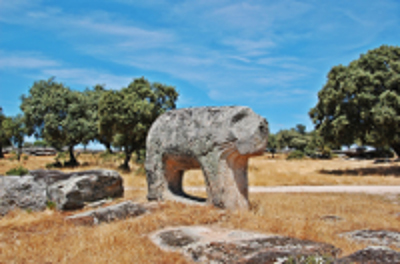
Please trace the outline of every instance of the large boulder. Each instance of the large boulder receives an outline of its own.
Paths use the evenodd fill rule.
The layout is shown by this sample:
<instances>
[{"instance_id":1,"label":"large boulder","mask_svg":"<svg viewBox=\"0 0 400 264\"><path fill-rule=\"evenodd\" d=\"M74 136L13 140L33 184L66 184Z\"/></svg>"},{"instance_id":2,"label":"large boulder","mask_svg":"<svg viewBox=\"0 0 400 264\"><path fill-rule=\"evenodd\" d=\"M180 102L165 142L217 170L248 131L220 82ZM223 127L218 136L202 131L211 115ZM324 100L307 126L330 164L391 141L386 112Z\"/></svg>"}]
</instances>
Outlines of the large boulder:
<instances>
[{"instance_id":1,"label":"large boulder","mask_svg":"<svg viewBox=\"0 0 400 264\"><path fill-rule=\"evenodd\" d=\"M54 170L36 170L29 172L29 175L23 176L8 176L0 177L0 215L5 215L8 211L18 207L19 208L33 210L45 210L48 201L52 201L56 203L57 209L62 210L80 209L88 202L92 202L107 198L123 197L123 180L118 172L110 170L95 170L67 173Z\"/></svg>"},{"instance_id":2,"label":"large boulder","mask_svg":"<svg viewBox=\"0 0 400 264\"><path fill-rule=\"evenodd\" d=\"M266 120L253 112L250 108L237 106L235 107L212 107L192 108L169 111L158 118L153 124L148 134L146 145L147 147L145 169L146 167L149 200L161 200L165 199L182 200L182 198L191 198L182 190L182 182L184 170L201 168L205 177L207 196L207 202L221 208L236 209L248 209L248 186L247 173L248 159L253 156L262 154L266 148L268 133L268 124Z\"/></svg>"},{"instance_id":3,"label":"large boulder","mask_svg":"<svg viewBox=\"0 0 400 264\"><path fill-rule=\"evenodd\" d=\"M7 214L11 210L18 208L37 211L44 210L46 207L47 196L46 193L46 185L36 182L33 176L7 176L1 177L0 175L0 216Z\"/></svg>"},{"instance_id":4,"label":"large boulder","mask_svg":"<svg viewBox=\"0 0 400 264\"><path fill-rule=\"evenodd\" d=\"M55 202L58 210L70 210L83 208L86 202L91 202L107 198L123 197L123 180L118 172L110 170L93 170L91 171L86 171L75 173L71 173L69 178L52 183L48 187L48 196L50 200Z\"/></svg>"}]
</instances>

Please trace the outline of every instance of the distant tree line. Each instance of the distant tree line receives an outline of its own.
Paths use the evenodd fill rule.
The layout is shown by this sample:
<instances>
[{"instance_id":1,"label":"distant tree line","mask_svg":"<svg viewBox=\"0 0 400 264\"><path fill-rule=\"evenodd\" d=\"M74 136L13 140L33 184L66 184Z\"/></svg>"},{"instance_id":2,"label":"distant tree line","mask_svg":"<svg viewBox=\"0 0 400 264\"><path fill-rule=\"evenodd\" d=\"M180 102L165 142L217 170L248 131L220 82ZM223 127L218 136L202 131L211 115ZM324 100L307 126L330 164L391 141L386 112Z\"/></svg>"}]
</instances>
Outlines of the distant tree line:
<instances>
[{"instance_id":1,"label":"distant tree line","mask_svg":"<svg viewBox=\"0 0 400 264\"><path fill-rule=\"evenodd\" d=\"M78 164L74 152L74 147L79 144L87 145L91 142L99 142L104 145L108 152L112 152L112 146L120 148L124 151L125 159L122 168L128 169L133 152L141 161L144 157L146 135L151 125L159 115L169 110L176 108L176 102L178 94L174 87L158 83L151 83L143 77L133 80L128 86L118 90L106 90L103 85L97 85L92 89L87 89L82 92L73 90L61 83L57 82L52 78L35 82L29 91L29 95L21 95L22 102L20 106L23 114L15 117L6 117L0 109L0 158L3 158L2 147L13 145L22 148L24 141L24 137L33 135L40 140L38 144L51 146L59 150L67 146L69 154L69 166Z\"/></svg>"},{"instance_id":2,"label":"distant tree line","mask_svg":"<svg viewBox=\"0 0 400 264\"><path fill-rule=\"evenodd\" d=\"M281 130L274 134L271 133L269 136L267 149L273 154L277 152L286 151L296 151L304 155L315 158L330 158L332 154L331 150L338 147L326 142L325 143L321 136L315 130L310 132L306 132L306 126L299 124L294 128Z\"/></svg>"}]
</instances>

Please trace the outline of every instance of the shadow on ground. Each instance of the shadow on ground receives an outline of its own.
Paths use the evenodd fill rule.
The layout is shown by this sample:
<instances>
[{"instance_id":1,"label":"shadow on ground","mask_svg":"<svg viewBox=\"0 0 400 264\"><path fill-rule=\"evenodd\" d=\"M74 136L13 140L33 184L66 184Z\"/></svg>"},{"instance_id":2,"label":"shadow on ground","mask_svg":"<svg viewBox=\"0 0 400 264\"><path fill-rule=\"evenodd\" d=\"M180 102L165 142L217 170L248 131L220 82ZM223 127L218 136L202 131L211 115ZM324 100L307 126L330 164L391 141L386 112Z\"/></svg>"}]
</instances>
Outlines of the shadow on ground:
<instances>
[{"instance_id":1,"label":"shadow on ground","mask_svg":"<svg viewBox=\"0 0 400 264\"><path fill-rule=\"evenodd\" d=\"M326 170L324 169L319 171L320 173L325 174L340 176L350 175L351 176L369 176L373 175L380 176L389 176L400 177L400 166L396 165L391 165L393 166L382 166L370 168L364 168L344 169Z\"/></svg>"}]
</instances>

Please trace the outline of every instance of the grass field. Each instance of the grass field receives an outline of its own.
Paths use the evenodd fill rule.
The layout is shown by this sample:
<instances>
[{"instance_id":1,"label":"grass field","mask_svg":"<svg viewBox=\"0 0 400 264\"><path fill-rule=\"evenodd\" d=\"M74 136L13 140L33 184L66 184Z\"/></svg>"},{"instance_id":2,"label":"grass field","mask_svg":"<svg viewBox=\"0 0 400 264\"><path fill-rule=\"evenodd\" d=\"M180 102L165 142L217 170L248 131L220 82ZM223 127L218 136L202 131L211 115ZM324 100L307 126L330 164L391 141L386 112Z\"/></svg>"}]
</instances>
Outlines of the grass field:
<instances>
[{"instance_id":1,"label":"grass field","mask_svg":"<svg viewBox=\"0 0 400 264\"><path fill-rule=\"evenodd\" d=\"M187 263L178 253L167 253L154 246L146 235L167 226L192 225L208 225L277 234L330 243L343 250L343 256L366 246L338 236L339 233L359 229L388 229L400 232L400 197L389 197L360 194L250 194L251 210L247 212L237 212L220 210L207 206L192 206L171 202L164 202L150 214L139 217L93 227L75 226L64 221L64 217L72 212L58 212L49 210L36 213L21 211L15 211L0 219L0 263ZM281 158L272 159L268 155L251 160L249 167L249 185L317 185L350 184L366 185L370 184L393 185L400 185L397 163L375 164L371 161L349 161L337 160L317 161L313 160L287 161ZM133 164L131 173L121 173L125 181L125 186L140 188L126 191L123 200L129 199L141 202L145 202L145 176L136 174L137 166ZM73 170L100 168L116 169L119 161L103 161L92 155L82 155L77 159L87 165ZM43 168L47 163L53 162L54 157L29 157L29 160L21 161L21 165L31 169ZM199 171L191 171L186 174L185 185L196 186L204 184ZM18 165L18 161L0 160L0 174ZM327 215L341 216L342 221L327 221L322 218Z\"/></svg>"}]
</instances>

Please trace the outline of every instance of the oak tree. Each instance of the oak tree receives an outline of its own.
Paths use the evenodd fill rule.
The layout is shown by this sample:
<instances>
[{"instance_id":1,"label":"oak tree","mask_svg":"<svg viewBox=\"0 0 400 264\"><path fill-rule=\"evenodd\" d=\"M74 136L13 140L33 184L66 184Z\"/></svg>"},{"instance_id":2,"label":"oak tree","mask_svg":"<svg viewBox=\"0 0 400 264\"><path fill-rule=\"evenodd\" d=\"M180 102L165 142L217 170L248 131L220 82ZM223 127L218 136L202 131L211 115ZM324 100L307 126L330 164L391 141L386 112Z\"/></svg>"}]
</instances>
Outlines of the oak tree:
<instances>
[{"instance_id":1,"label":"oak tree","mask_svg":"<svg viewBox=\"0 0 400 264\"><path fill-rule=\"evenodd\" d=\"M376 147L389 146L400 156L400 47L383 45L362 55L347 66L339 65L332 68L328 74L326 83L318 94L318 101L315 107L310 110L309 114L323 139L336 145L350 145L354 143L368 144Z\"/></svg>"}]
</instances>

